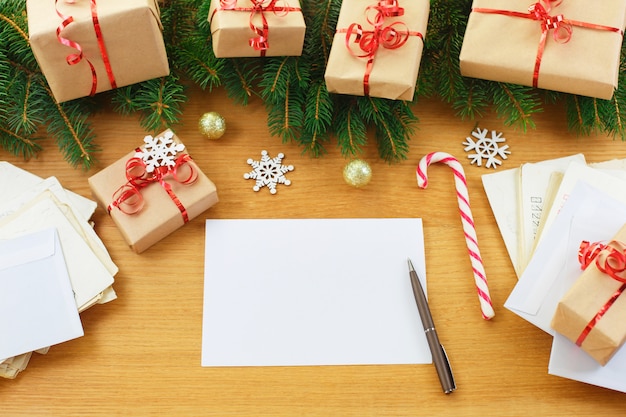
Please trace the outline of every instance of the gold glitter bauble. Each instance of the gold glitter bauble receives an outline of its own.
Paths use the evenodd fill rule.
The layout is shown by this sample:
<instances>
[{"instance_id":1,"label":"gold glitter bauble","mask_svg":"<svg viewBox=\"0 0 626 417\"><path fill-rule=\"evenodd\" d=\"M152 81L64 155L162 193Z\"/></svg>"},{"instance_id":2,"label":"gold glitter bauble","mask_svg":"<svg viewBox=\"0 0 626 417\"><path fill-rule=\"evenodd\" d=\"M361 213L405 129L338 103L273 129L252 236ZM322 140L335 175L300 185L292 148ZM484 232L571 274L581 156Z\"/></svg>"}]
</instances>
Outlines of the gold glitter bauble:
<instances>
[{"instance_id":1,"label":"gold glitter bauble","mask_svg":"<svg viewBox=\"0 0 626 417\"><path fill-rule=\"evenodd\" d=\"M225 133L226 129L226 124L225 120L219 113L215 112L209 112L204 114L203 114L199 121L199 129L201 134L202 134L207 138L213 140L218 139Z\"/></svg>"},{"instance_id":2,"label":"gold glitter bauble","mask_svg":"<svg viewBox=\"0 0 626 417\"><path fill-rule=\"evenodd\" d=\"M366 162L359 159L355 159L347 164L344 168L343 173L344 180L349 184L355 187L361 187L366 185L370 182L372 175L372 171L370 165Z\"/></svg>"}]
</instances>

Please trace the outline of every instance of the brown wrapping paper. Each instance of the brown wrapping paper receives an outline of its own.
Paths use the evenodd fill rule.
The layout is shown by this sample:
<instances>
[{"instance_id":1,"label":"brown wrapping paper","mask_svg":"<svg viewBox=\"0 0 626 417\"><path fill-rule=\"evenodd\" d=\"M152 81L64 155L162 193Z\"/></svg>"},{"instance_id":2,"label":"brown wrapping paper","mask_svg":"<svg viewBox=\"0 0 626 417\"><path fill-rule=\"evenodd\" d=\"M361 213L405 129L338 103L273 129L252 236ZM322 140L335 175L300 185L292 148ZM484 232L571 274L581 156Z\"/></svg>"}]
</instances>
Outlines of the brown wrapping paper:
<instances>
[{"instance_id":1,"label":"brown wrapping paper","mask_svg":"<svg viewBox=\"0 0 626 417\"><path fill-rule=\"evenodd\" d=\"M460 54L460 73L465 76L529 86L533 86L533 75L541 34L540 22L524 18L471 11ZM571 38L568 43L557 43L552 36L553 31L549 32L541 60L537 87L557 91L610 100L617 85L622 39L622 35L614 32L573 26ZM626 0L605 0L602 4L590 3L584 0L565 0L548 13L553 16L560 14L566 19L609 26L623 30L626 11ZM526 13L533 1L523 0L473 0L473 8L488 8Z\"/></svg>"},{"instance_id":2,"label":"brown wrapping paper","mask_svg":"<svg viewBox=\"0 0 626 417\"><path fill-rule=\"evenodd\" d=\"M110 212L111 216L127 243L135 252L140 253L144 251L185 224L180 210L159 183L153 183L140 190L144 200L144 207L136 214L127 214L114 207ZM198 178L193 184L185 185L179 183L170 178L166 181L172 186L173 191L187 211L190 221L218 202L218 198L215 184L191 161L198 173ZM123 185L127 183L125 172L126 162L136 154L134 150L111 165L92 176L88 180L91 191L98 203L106 210L113 200L114 193ZM174 135L174 140L180 144L179 139ZM186 148L183 153L187 152Z\"/></svg>"},{"instance_id":3,"label":"brown wrapping paper","mask_svg":"<svg viewBox=\"0 0 626 417\"><path fill-rule=\"evenodd\" d=\"M585 270L558 304L551 325L553 329L575 343L590 321L603 309L607 302L623 284L599 270L594 260ZM582 343L581 348L602 365L606 364L626 340L626 294L622 293L594 326ZM626 242L626 224L620 230L612 240Z\"/></svg>"},{"instance_id":4,"label":"brown wrapping paper","mask_svg":"<svg viewBox=\"0 0 626 417\"><path fill-rule=\"evenodd\" d=\"M211 24L212 44L215 56L219 58L246 57L261 57L261 52L249 45L250 38L256 37L256 33L250 28L251 11L225 10L220 10L220 0L212 0L209 13L208 19ZM268 35L268 47L265 51L264 56L301 56L306 28L302 11L277 12L265 11L264 15L267 20L269 30ZM299 0L277 2L277 6L296 8L301 8ZM236 8L251 8L253 3L249 0L236 0ZM255 13L252 21L256 27L263 27L260 13Z\"/></svg>"},{"instance_id":5,"label":"brown wrapping paper","mask_svg":"<svg viewBox=\"0 0 626 417\"><path fill-rule=\"evenodd\" d=\"M33 52L57 101L62 102L90 95L93 78L87 59L94 65L97 76L97 92L110 90L111 86L100 50L92 18L89 0L78 0L73 4L68 4L61 0L56 3L59 11L66 16L71 16L75 19L61 32L61 36L77 43L83 48L84 59L76 65L67 65L66 56L77 53L76 49L60 44L55 32L63 20L55 13L55 0L27 0L29 36ZM160 24L158 4L153 0L110 0L97 2L97 14L113 73L118 88L169 74L169 67Z\"/></svg>"},{"instance_id":6,"label":"brown wrapping paper","mask_svg":"<svg viewBox=\"0 0 626 417\"><path fill-rule=\"evenodd\" d=\"M409 36L408 41L402 46L396 49L387 49L380 46L376 52L369 80L369 96L374 97L403 100L409 100L413 99L423 49L423 40L417 36ZM359 58L352 55L346 45L346 33L335 33L325 74L325 80L328 92L364 96L364 78L366 71L367 58ZM409 31L421 33L423 38L426 34L430 5L429 0L399 0L399 6L404 8L404 16L385 18L385 26L397 20L405 23ZM367 22L366 7L377 4L376 0L343 0L336 28L340 30L345 30L353 23L358 23L366 30L372 30L372 25ZM356 43L353 47L358 54L363 54Z\"/></svg>"}]
</instances>

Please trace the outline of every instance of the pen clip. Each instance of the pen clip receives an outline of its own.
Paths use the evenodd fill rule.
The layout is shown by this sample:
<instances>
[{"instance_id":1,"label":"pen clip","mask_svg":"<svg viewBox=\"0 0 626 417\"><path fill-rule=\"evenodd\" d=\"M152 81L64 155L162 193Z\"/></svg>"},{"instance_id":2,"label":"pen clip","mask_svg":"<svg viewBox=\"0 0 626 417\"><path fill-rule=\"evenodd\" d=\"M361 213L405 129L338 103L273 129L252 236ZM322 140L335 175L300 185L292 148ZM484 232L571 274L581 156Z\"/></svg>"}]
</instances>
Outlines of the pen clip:
<instances>
[{"instance_id":1,"label":"pen clip","mask_svg":"<svg viewBox=\"0 0 626 417\"><path fill-rule=\"evenodd\" d=\"M445 361L445 368L447 380L446 386L444 388L444 393L447 394L452 393L457 388L456 385L450 363L445 348L440 343L440 347L444 357Z\"/></svg>"}]
</instances>

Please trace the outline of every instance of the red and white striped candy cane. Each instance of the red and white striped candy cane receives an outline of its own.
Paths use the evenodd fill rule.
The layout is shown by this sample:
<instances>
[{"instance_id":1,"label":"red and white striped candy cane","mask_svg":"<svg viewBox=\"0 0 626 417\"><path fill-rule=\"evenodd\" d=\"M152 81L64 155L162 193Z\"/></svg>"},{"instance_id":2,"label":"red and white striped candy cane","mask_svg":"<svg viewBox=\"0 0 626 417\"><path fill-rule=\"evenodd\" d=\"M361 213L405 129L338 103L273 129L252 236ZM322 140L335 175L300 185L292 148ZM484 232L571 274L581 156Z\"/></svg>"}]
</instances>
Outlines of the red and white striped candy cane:
<instances>
[{"instance_id":1,"label":"red and white striped candy cane","mask_svg":"<svg viewBox=\"0 0 626 417\"><path fill-rule=\"evenodd\" d=\"M420 161L416 171L418 187L426 189L428 183L428 179L426 174L428 166L433 163L441 162L449 166L454 173L457 198L466 241L471 262L482 313L484 319L488 320L495 316L490 296L485 272L481 256L479 251L474 221L471 213L467 183L463 168L460 162L453 156L447 153L441 152L434 152L424 156Z\"/></svg>"}]
</instances>

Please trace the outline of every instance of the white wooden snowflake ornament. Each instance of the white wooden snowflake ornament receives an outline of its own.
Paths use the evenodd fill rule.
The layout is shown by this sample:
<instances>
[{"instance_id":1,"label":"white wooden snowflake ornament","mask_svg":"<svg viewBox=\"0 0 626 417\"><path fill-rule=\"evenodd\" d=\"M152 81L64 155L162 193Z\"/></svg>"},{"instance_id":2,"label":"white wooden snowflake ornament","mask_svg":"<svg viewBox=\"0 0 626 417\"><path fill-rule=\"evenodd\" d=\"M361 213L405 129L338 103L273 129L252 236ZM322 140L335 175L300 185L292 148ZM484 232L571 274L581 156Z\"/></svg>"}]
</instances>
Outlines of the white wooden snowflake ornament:
<instances>
[{"instance_id":1,"label":"white wooden snowflake ornament","mask_svg":"<svg viewBox=\"0 0 626 417\"><path fill-rule=\"evenodd\" d=\"M471 164L482 165L482 160L485 159L485 168L496 168L503 163L498 157L502 159L507 159L510 153L508 145L500 146L500 143L505 142L506 139L502 137L502 133L498 133L494 130L491 131L491 137L488 137L488 130L477 128L470 135L477 139L474 141L471 137L467 137L465 142L463 142L465 152L476 151L468 155L468 158L471 159Z\"/></svg>"},{"instance_id":2,"label":"white wooden snowflake ornament","mask_svg":"<svg viewBox=\"0 0 626 417\"><path fill-rule=\"evenodd\" d=\"M294 170L294 165L282 165L283 153L279 153L276 158L270 158L267 151L264 149L261 153L262 156L260 161L256 161L251 158L246 161L254 170L244 174L244 179L255 179L256 182L252 189L257 192L263 187L265 186L269 189L271 194L276 194L276 188L278 184L290 185L291 181L285 177L286 173Z\"/></svg>"},{"instance_id":3,"label":"white wooden snowflake ornament","mask_svg":"<svg viewBox=\"0 0 626 417\"><path fill-rule=\"evenodd\" d=\"M162 135L155 138L150 135L144 137L144 144L140 151L135 153L135 157L140 158L144 161L148 173L153 172L156 168L168 166L169 167L175 166L175 162L177 154L185 149L185 145L181 143L177 143L173 140L174 134L172 131L168 130Z\"/></svg>"}]
</instances>

